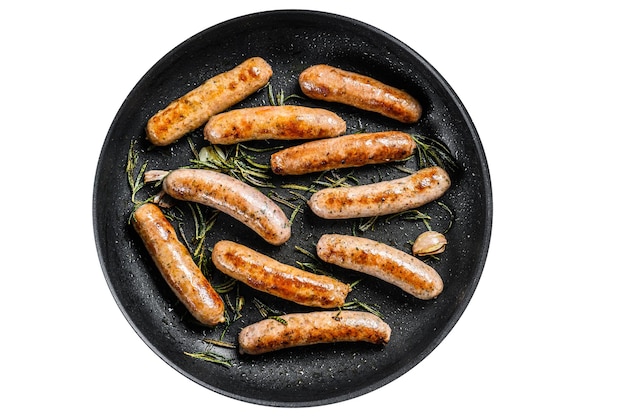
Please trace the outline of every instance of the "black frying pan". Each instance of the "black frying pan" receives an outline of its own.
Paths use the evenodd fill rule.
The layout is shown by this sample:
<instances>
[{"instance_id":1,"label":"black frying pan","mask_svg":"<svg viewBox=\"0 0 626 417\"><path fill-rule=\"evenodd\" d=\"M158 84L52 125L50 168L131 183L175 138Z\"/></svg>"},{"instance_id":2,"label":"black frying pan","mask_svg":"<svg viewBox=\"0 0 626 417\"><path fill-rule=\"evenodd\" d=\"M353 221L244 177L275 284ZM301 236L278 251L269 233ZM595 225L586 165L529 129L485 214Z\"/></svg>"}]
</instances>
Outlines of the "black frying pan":
<instances>
[{"instance_id":1,"label":"black frying pan","mask_svg":"<svg viewBox=\"0 0 626 417\"><path fill-rule=\"evenodd\" d=\"M286 407L323 405L360 396L400 377L427 356L452 329L469 302L478 283L487 256L492 220L491 187L487 162L477 133L462 103L439 73L412 49L391 36L371 26L349 18L320 12L298 11L273 11L243 16L212 27L181 43L152 67L131 91L112 123L103 145L94 185L93 212L95 239L105 277L116 301L134 330L161 358L188 378L218 393L252 403ZM443 198L422 208L434 230L443 230L453 223L446 235L449 241L446 251L430 263L443 277L446 288L436 300L420 301L377 279L322 265L346 283L361 280L349 296L377 309L392 328L391 342L383 347L357 343L347 343L297 348L255 357L239 356L234 349L207 346L203 338L219 338L224 328L208 329L197 325L169 290L128 222L132 207L126 169L128 151L133 145L140 164L147 160L149 169L171 169L188 164L192 157L191 144L198 149L205 145L200 129L165 149L150 149L145 139L144 128L149 117L164 106L212 76L230 69L250 56L261 56L273 66L271 84L275 93L300 94L296 77L308 65L325 63L368 75L409 92L421 101L425 113L418 123L408 126L341 105L294 98L288 103L324 107L335 111L347 120L348 132L396 129L437 139L449 148L459 168L452 172L453 186ZM279 248L271 246L223 214L207 236L207 248L222 239L236 240L289 264L312 261L296 247L313 252L318 237L326 232L355 233L410 251L410 242L427 227L423 221L400 218L380 219L372 228L359 232L358 221L331 221L318 219L304 206L295 219L292 239ZM223 339L234 342L239 329L262 318L252 299L284 313L307 310L241 286L239 290L246 300L243 316L228 328ZM350 170L362 184L407 175L395 164ZM183 353L209 350L229 358L232 366L228 367L191 358ZM280 183L312 184L313 176L274 179L276 194L290 196ZM177 226L190 237L192 224L189 208L181 204ZM265 88L235 107L268 105L268 92ZM259 162L268 163L270 151L255 153ZM210 278L217 284L226 279L214 270ZM415 158L398 165L415 170ZM278 145L264 142L249 145L257 147Z\"/></svg>"}]
</instances>

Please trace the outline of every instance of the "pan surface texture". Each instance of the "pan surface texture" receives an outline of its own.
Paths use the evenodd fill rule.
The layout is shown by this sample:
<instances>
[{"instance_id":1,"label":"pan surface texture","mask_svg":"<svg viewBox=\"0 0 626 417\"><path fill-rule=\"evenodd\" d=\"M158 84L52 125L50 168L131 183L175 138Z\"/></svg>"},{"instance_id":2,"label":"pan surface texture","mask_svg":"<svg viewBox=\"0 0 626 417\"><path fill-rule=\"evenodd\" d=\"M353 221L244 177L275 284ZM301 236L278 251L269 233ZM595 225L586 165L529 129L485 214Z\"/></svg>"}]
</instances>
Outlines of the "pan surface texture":
<instances>
[{"instance_id":1,"label":"pan surface texture","mask_svg":"<svg viewBox=\"0 0 626 417\"><path fill-rule=\"evenodd\" d=\"M372 26L347 17L315 11L277 10L242 16L207 29L181 43L148 70L122 104L104 141L94 183L93 219L96 244L104 275L114 298L131 326L153 351L184 376L213 391L246 402L281 407L314 406L338 402L366 394L402 376L432 352L456 324L475 291L487 257L492 221L492 196L488 166L479 137L464 106L442 76L416 52L402 42ZM441 199L420 208L417 214L358 220L326 220L316 217L305 203L311 193L305 189L319 181L343 180L363 184L400 177L417 168L417 157L395 163L307 175L261 178L275 186L257 188L276 199L289 217L293 215L292 237L282 246L272 246L228 216L180 202L168 211L181 238L195 249L195 220L215 220L200 247L208 260L214 243L224 239L236 241L290 265L316 265L349 285L358 281L346 300L377 310L392 329L391 341L385 346L356 343L339 343L289 349L257 356L240 355L235 348L207 343L204 339L219 339L235 345L242 327L261 320L263 307L273 312L303 312L311 310L238 284L222 297L234 307L239 299L245 300L239 316L227 307L230 323L211 328L199 326L175 297L159 273L129 221L133 208L130 183L140 175L142 166L149 170L169 170L189 165L206 143L199 128L171 145L160 148L150 147L145 134L146 121L157 111L211 77L228 70L254 55L264 58L274 69L269 85L234 106L238 108L267 105L282 93L288 103L331 109L347 121L347 133L399 130L443 143L449 149L457 167L450 170L453 185ZM445 252L425 261L439 272L446 287L435 300L421 301L380 280L326 264L310 257L320 236L326 233L356 234L411 252L411 241L429 228L445 232L448 242ZM366 75L407 91L421 102L424 112L419 122L407 125L347 106L307 99L298 88L298 75L313 64L327 64ZM258 164L267 165L272 151L292 144L258 140L241 148ZM227 365L204 361L185 353L211 352L225 358ZM134 196L139 201L157 193L158 185L146 184ZM216 287L229 281L209 264L209 278ZM224 146L225 153L235 148Z\"/></svg>"}]
</instances>

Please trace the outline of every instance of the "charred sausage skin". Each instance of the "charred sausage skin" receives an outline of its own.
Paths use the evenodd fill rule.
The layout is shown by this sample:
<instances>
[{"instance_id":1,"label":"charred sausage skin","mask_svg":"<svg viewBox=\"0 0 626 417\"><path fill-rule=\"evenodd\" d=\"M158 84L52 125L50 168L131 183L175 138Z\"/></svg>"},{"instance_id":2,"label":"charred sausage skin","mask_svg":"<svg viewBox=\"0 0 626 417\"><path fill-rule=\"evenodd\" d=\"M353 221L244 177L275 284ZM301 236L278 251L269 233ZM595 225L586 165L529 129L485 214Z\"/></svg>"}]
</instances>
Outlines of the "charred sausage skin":
<instances>
[{"instance_id":1,"label":"charred sausage skin","mask_svg":"<svg viewBox=\"0 0 626 417\"><path fill-rule=\"evenodd\" d=\"M223 300L211 285L193 260L188 250L179 240L174 229L161 210L156 204L146 203L136 209L131 220L133 226L140 237L160 273L179 300L183 303L189 312L202 324L208 326L214 326L225 321Z\"/></svg>"},{"instance_id":2,"label":"charred sausage skin","mask_svg":"<svg viewBox=\"0 0 626 417\"><path fill-rule=\"evenodd\" d=\"M338 266L370 275L383 280L422 300L428 300L436 297L442 292L444 284L442 279L435 269L410 254L385 244L366 238L336 234L326 234L319 239L317 245L317 254L321 260Z\"/></svg>"},{"instance_id":3,"label":"charred sausage skin","mask_svg":"<svg viewBox=\"0 0 626 417\"><path fill-rule=\"evenodd\" d=\"M311 66L303 71L299 77L299 82L302 92L310 98L349 105L360 109L377 113L404 123L415 123L421 118L422 108L419 101L403 90L390 86L375 79L361 74L344 70L329 65L321 64Z\"/></svg>"},{"instance_id":4,"label":"charred sausage skin","mask_svg":"<svg viewBox=\"0 0 626 417\"><path fill-rule=\"evenodd\" d=\"M260 57L254 57L246 60L232 69L211 78L199 86L173 101L150 118L146 127L147 139L153 144L159 146L166 146L176 141L186 134L204 125L211 116L227 109L254 93L267 84L273 73L271 66Z\"/></svg>"},{"instance_id":5,"label":"charred sausage skin","mask_svg":"<svg viewBox=\"0 0 626 417\"><path fill-rule=\"evenodd\" d=\"M409 134L398 131L388 131L386 132L362 133L341 136L334 138L316 140L287 148L271 155L270 163L272 171L279 175L299 175L333 169L355 167L401 160L409 157L415 151L416 143Z\"/></svg>"},{"instance_id":6,"label":"charred sausage skin","mask_svg":"<svg viewBox=\"0 0 626 417\"><path fill-rule=\"evenodd\" d=\"M401 178L364 185L344 187L327 188L317 191L309 198L308 205L317 216L327 219L343 219L368 217L392 214L419 207L435 200L442 196L449 188L452 180L444 169L435 166L422 169L413 174Z\"/></svg>"},{"instance_id":7,"label":"charred sausage skin","mask_svg":"<svg viewBox=\"0 0 626 417\"><path fill-rule=\"evenodd\" d=\"M281 140L318 139L338 136L346 132L346 122L335 113L325 109L291 105L283 105L279 106L263 106L237 109L215 115L209 119L204 129L204 138L213 144L226 145L255 140Z\"/></svg>"},{"instance_id":8,"label":"charred sausage skin","mask_svg":"<svg viewBox=\"0 0 626 417\"><path fill-rule=\"evenodd\" d=\"M334 278L323 275L314 274L283 263L240 244L232 241L222 240L215 244L212 251L212 260L215 267L223 273L255 289L301 305L324 308L334 308L342 306L350 289L348 285Z\"/></svg>"},{"instance_id":9,"label":"charred sausage skin","mask_svg":"<svg viewBox=\"0 0 626 417\"><path fill-rule=\"evenodd\" d=\"M374 314L365 312L341 310L343 311L329 311L302 313L295 313L279 316L277 320L272 318L263 320L243 328L238 337L239 352L243 354L257 355L288 348L325 343L352 342L365 342L375 344L385 344L389 342L391 334L390 326Z\"/></svg>"},{"instance_id":10,"label":"charred sausage skin","mask_svg":"<svg viewBox=\"0 0 626 417\"><path fill-rule=\"evenodd\" d=\"M205 169L179 168L167 174L163 180L162 187L165 193L178 200L191 201L209 206L223 212L240 221L254 231L266 241L274 245L280 245L286 242L291 236L291 226L288 218L277 204L259 190L229 175Z\"/></svg>"}]
</instances>

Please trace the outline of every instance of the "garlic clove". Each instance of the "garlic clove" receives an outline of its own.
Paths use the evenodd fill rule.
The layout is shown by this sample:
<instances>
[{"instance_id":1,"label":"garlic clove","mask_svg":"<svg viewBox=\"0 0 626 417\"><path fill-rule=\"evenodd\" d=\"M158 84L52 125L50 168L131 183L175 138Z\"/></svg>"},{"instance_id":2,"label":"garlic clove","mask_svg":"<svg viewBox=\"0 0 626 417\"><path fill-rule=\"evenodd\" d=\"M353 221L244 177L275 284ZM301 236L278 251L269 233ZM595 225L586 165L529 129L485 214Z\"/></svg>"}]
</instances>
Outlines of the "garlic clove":
<instances>
[{"instance_id":1,"label":"garlic clove","mask_svg":"<svg viewBox=\"0 0 626 417\"><path fill-rule=\"evenodd\" d=\"M447 244L447 239L443 234L433 231L428 231L419 235L415 241L412 248L413 254L416 256L425 256L443 253Z\"/></svg>"}]
</instances>

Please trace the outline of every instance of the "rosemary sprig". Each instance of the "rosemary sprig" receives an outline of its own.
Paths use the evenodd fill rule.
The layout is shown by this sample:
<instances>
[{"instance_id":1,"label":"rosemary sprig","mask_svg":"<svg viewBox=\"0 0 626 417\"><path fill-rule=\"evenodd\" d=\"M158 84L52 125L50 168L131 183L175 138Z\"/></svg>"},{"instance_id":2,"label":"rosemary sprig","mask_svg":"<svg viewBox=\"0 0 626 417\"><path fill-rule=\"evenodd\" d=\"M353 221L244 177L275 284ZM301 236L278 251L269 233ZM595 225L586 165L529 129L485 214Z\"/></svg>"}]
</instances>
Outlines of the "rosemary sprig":
<instances>
[{"instance_id":1,"label":"rosemary sprig","mask_svg":"<svg viewBox=\"0 0 626 417\"><path fill-rule=\"evenodd\" d=\"M411 221L421 221L425 225L428 230L432 230L430 223L432 219L431 216L416 209L412 209L414 210L409 210L399 214L401 216L406 220Z\"/></svg>"},{"instance_id":2,"label":"rosemary sprig","mask_svg":"<svg viewBox=\"0 0 626 417\"><path fill-rule=\"evenodd\" d=\"M418 134L411 135L417 145L416 153L415 152L419 169L433 166L439 166L449 171L454 171L456 168L456 163L449 149L441 141Z\"/></svg>"},{"instance_id":3,"label":"rosemary sprig","mask_svg":"<svg viewBox=\"0 0 626 417\"><path fill-rule=\"evenodd\" d=\"M209 338L206 338L202 340L202 341L208 344L216 346L234 349L237 347L234 343L227 342L222 340L218 340Z\"/></svg>"},{"instance_id":4,"label":"rosemary sprig","mask_svg":"<svg viewBox=\"0 0 626 417\"><path fill-rule=\"evenodd\" d=\"M296 261L296 264L302 269L307 270L311 272L319 275L332 276L329 272L319 267L318 263Z\"/></svg>"},{"instance_id":5,"label":"rosemary sprig","mask_svg":"<svg viewBox=\"0 0 626 417\"><path fill-rule=\"evenodd\" d=\"M276 106L280 106L285 105L286 101L292 98L303 98L297 94L293 94L285 96L284 90L280 89L276 96L275 95L271 83L268 83L268 98L271 105Z\"/></svg>"},{"instance_id":6,"label":"rosemary sprig","mask_svg":"<svg viewBox=\"0 0 626 417\"><path fill-rule=\"evenodd\" d=\"M352 310L356 309L361 308L377 316L382 318L383 317L382 313L375 308L365 303L355 299L353 301L345 303L341 308L341 309Z\"/></svg>"},{"instance_id":7,"label":"rosemary sprig","mask_svg":"<svg viewBox=\"0 0 626 417\"><path fill-rule=\"evenodd\" d=\"M358 178L351 172L343 176L339 176L335 171L328 171L317 179L313 181L313 185L319 185L326 188L345 187L359 184ZM349 182L352 181L352 184Z\"/></svg>"},{"instance_id":8,"label":"rosemary sprig","mask_svg":"<svg viewBox=\"0 0 626 417\"><path fill-rule=\"evenodd\" d=\"M235 315L234 320L238 320L237 319L242 317L242 313L241 313L245 304L245 298L237 293L235 307Z\"/></svg>"},{"instance_id":9,"label":"rosemary sprig","mask_svg":"<svg viewBox=\"0 0 626 417\"><path fill-rule=\"evenodd\" d=\"M288 191L293 197L294 195L294 200L299 200L304 203L308 203L308 198L305 196L292 190Z\"/></svg>"},{"instance_id":10,"label":"rosemary sprig","mask_svg":"<svg viewBox=\"0 0 626 417\"><path fill-rule=\"evenodd\" d=\"M252 301L255 306L263 318L270 318L283 315L285 313L272 308L267 305L256 298L255 297Z\"/></svg>"},{"instance_id":11,"label":"rosemary sprig","mask_svg":"<svg viewBox=\"0 0 626 417\"><path fill-rule=\"evenodd\" d=\"M368 230L374 230L375 226L376 223L379 217L380 216L373 216L373 217L361 219L358 228L361 232L364 232Z\"/></svg>"},{"instance_id":12,"label":"rosemary sprig","mask_svg":"<svg viewBox=\"0 0 626 417\"><path fill-rule=\"evenodd\" d=\"M406 221L422 221L429 231L431 229L430 222L433 218L431 216L416 209L411 209L398 213L385 216L376 216L360 219L354 222L352 228L352 234L357 236L358 232L362 233L375 230L375 226L382 221L388 223L396 217L400 217ZM451 222L448 229L452 226ZM443 203L439 203L437 204L443 205ZM450 213L450 210L445 207Z\"/></svg>"},{"instance_id":13,"label":"rosemary sprig","mask_svg":"<svg viewBox=\"0 0 626 417\"><path fill-rule=\"evenodd\" d=\"M207 273L208 258L206 256L205 240L208 233L213 227L216 221L219 211L217 210L209 210L209 216L206 220L203 208L200 204L194 203L189 203L190 211L191 211L194 223L194 236L193 241L195 248L190 247L190 251L194 260L205 274Z\"/></svg>"},{"instance_id":14,"label":"rosemary sprig","mask_svg":"<svg viewBox=\"0 0 626 417\"><path fill-rule=\"evenodd\" d=\"M307 186L298 184L283 184L282 183L281 188L292 190L304 191L306 192L313 193L317 191L318 190L311 185Z\"/></svg>"},{"instance_id":15,"label":"rosemary sprig","mask_svg":"<svg viewBox=\"0 0 626 417\"><path fill-rule=\"evenodd\" d=\"M419 210L415 209L410 209L412 210L407 210L400 213L395 214L388 216L388 221L396 217L401 217L406 220L415 221L424 221L426 222L432 219L431 216Z\"/></svg>"},{"instance_id":16,"label":"rosemary sprig","mask_svg":"<svg viewBox=\"0 0 626 417\"><path fill-rule=\"evenodd\" d=\"M302 207L305 203L301 202L300 204L296 204L291 201L296 199L288 199L272 191L267 195L275 201L280 203L292 209L292 212L289 218L289 224L293 224L297 215L302 211ZM306 202L306 198L305 201Z\"/></svg>"},{"instance_id":17,"label":"rosemary sprig","mask_svg":"<svg viewBox=\"0 0 626 417\"><path fill-rule=\"evenodd\" d=\"M320 267L320 260L316 255L309 251L297 245L293 248L297 251L305 255L313 261L309 262L296 261L296 263L299 267L303 269L308 270L316 274L328 276L332 277L333 275L328 271Z\"/></svg>"},{"instance_id":18,"label":"rosemary sprig","mask_svg":"<svg viewBox=\"0 0 626 417\"><path fill-rule=\"evenodd\" d=\"M272 191L270 191L267 196L271 198L271 199L288 207L292 209L293 210L297 210L299 207L299 205L293 203L293 202L286 198Z\"/></svg>"},{"instance_id":19,"label":"rosemary sprig","mask_svg":"<svg viewBox=\"0 0 626 417\"><path fill-rule=\"evenodd\" d=\"M244 297L239 294L239 286L236 286L235 303L232 302L228 294L224 296L226 304L231 310L234 314L232 321L236 321L238 319L242 317L242 312L245 302Z\"/></svg>"},{"instance_id":20,"label":"rosemary sprig","mask_svg":"<svg viewBox=\"0 0 626 417\"><path fill-rule=\"evenodd\" d=\"M301 253L305 255L313 260L317 261L318 259L316 255L309 251L297 245L294 248L296 251Z\"/></svg>"},{"instance_id":21,"label":"rosemary sprig","mask_svg":"<svg viewBox=\"0 0 626 417\"><path fill-rule=\"evenodd\" d=\"M301 211L304 204L300 204L293 210L289 218L289 224L292 225L293 225L294 222L296 217Z\"/></svg>"},{"instance_id":22,"label":"rosemary sprig","mask_svg":"<svg viewBox=\"0 0 626 417\"><path fill-rule=\"evenodd\" d=\"M193 358L202 360L222 365L228 367L232 367L233 365L230 359L216 353L206 351L208 352L197 352L193 353L187 352L183 352L184 354Z\"/></svg>"},{"instance_id":23,"label":"rosemary sprig","mask_svg":"<svg viewBox=\"0 0 626 417\"><path fill-rule=\"evenodd\" d=\"M143 180L143 176L148 164L147 161L142 164L137 174L135 174L136 169L139 157L135 147L137 141L131 141L127 157L126 172L127 178L131 191L131 202L136 206L142 203L137 197L138 192L143 188L145 184Z\"/></svg>"},{"instance_id":24,"label":"rosemary sprig","mask_svg":"<svg viewBox=\"0 0 626 417\"><path fill-rule=\"evenodd\" d=\"M352 289L358 285L361 281L361 279L359 279L355 281L350 284L349 285L351 289Z\"/></svg>"},{"instance_id":25,"label":"rosemary sprig","mask_svg":"<svg viewBox=\"0 0 626 417\"><path fill-rule=\"evenodd\" d=\"M232 176L240 180L258 187L267 188L272 188L276 187L271 183L271 169L269 165L256 162L256 158L248 152L257 152L262 151L239 144L234 145L227 150L217 145L211 144L200 149L196 158L189 161L199 168L209 168Z\"/></svg>"},{"instance_id":26,"label":"rosemary sprig","mask_svg":"<svg viewBox=\"0 0 626 417\"><path fill-rule=\"evenodd\" d=\"M271 319L277 321L282 324L285 325L287 325L288 324L286 320L284 318L277 316L269 316L268 319Z\"/></svg>"},{"instance_id":27,"label":"rosemary sprig","mask_svg":"<svg viewBox=\"0 0 626 417\"><path fill-rule=\"evenodd\" d=\"M217 284L213 285L214 289L220 294L225 294L229 292L234 289L237 285L238 281L234 279L230 278L225 282L221 284Z\"/></svg>"},{"instance_id":28,"label":"rosemary sprig","mask_svg":"<svg viewBox=\"0 0 626 417\"><path fill-rule=\"evenodd\" d=\"M450 216L450 219L448 225L444 230L442 233L444 234L448 232L452 227L454 223L455 217L452 211L445 203L438 201L437 204L441 207L446 211L447 211Z\"/></svg>"}]
</instances>

